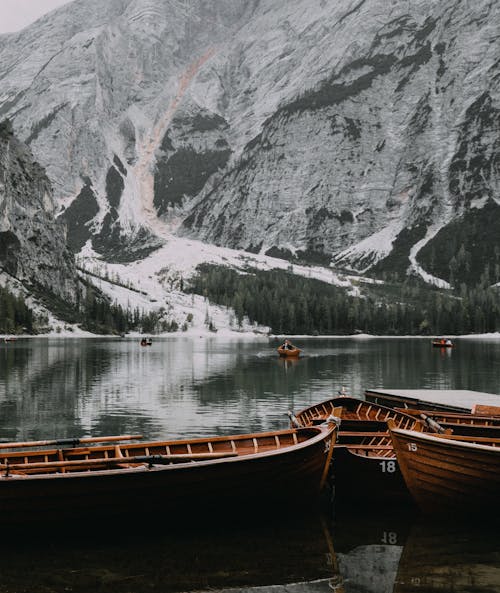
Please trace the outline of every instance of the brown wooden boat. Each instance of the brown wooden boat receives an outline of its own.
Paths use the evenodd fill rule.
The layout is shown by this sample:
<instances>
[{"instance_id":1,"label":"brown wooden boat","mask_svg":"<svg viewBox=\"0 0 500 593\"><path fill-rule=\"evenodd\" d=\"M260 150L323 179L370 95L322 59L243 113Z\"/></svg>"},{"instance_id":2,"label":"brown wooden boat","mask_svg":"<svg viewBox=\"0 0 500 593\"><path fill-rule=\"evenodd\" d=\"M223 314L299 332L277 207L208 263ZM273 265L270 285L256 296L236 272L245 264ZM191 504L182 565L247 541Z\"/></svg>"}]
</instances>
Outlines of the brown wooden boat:
<instances>
[{"instance_id":1,"label":"brown wooden boat","mask_svg":"<svg viewBox=\"0 0 500 593\"><path fill-rule=\"evenodd\" d=\"M448 513L457 511L477 513L478 509L497 508L500 495L500 439L485 437L474 437L447 435L438 435L402 429L389 422L390 432L393 444L404 479L412 496L422 510L427 513Z\"/></svg>"},{"instance_id":2,"label":"brown wooden boat","mask_svg":"<svg viewBox=\"0 0 500 593\"><path fill-rule=\"evenodd\" d=\"M306 500L319 493L325 482L337 431L334 422L320 426L241 435L158 442L108 443L100 445L63 448L34 449L39 443L4 443L0 445L0 523L43 520L79 519L98 516L121 516L136 512L149 515L179 512L179 508L189 508L191 513L201 509L249 503L258 509L277 502L281 505L301 497ZM106 437L110 442L119 437ZM41 442L47 446L51 441Z\"/></svg>"},{"instance_id":3,"label":"brown wooden boat","mask_svg":"<svg viewBox=\"0 0 500 593\"><path fill-rule=\"evenodd\" d=\"M285 348L281 346L277 348L278 354L283 357L296 358L300 355L301 351L301 349L294 347L290 349L291 348Z\"/></svg>"},{"instance_id":4,"label":"brown wooden boat","mask_svg":"<svg viewBox=\"0 0 500 593\"><path fill-rule=\"evenodd\" d=\"M303 426L313 426L317 423L323 423L328 416L340 413L341 423L336 446L334 452L333 470L336 496L354 500L362 499L369 496L371 500L377 499L387 501L410 501L410 497L398 465L387 425L387 420L392 420L400 427L410 429L420 426L424 429L423 423L420 419L390 408L348 396L340 396L313 405L298 412L295 417L297 423Z\"/></svg>"},{"instance_id":5,"label":"brown wooden boat","mask_svg":"<svg viewBox=\"0 0 500 593\"><path fill-rule=\"evenodd\" d=\"M433 347L444 348L450 348L454 347L454 344L449 340L440 339L438 340L434 340L432 341L432 345Z\"/></svg>"}]
</instances>

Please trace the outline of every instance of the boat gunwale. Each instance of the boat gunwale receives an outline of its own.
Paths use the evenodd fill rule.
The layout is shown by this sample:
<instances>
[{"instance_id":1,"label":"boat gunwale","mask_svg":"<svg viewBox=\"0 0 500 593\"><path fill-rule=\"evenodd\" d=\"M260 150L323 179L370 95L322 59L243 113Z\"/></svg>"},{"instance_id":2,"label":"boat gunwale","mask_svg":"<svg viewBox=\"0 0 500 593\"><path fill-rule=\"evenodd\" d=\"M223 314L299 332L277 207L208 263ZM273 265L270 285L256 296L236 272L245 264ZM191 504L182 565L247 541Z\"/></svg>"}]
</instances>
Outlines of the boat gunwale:
<instances>
[{"instance_id":1,"label":"boat gunwale","mask_svg":"<svg viewBox=\"0 0 500 593\"><path fill-rule=\"evenodd\" d=\"M315 445L332 437L334 433L338 432L338 427L332 422L331 424L320 425L296 429L292 429L267 433L254 433L239 436L250 438L254 435L270 436L280 433L292 434L302 430L308 430L313 429L317 434L301 442L282 447L277 447L268 451L256 452L217 459L199 460L165 464L157 464L145 462L127 462L127 457L123 458L122 464L128 464L132 467L111 469L108 468L65 472L21 474L0 475L0 481L23 480L51 480L55 478L79 478L108 475L110 476L125 475L139 471L158 472L179 470L183 469L212 466L230 462L234 463L246 460L252 460L276 456L302 450ZM106 459L102 458L104 464ZM72 462L68 462L69 467Z\"/></svg>"},{"instance_id":2,"label":"boat gunwale","mask_svg":"<svg viewBox=\"0 0 500 593\"><path fill-rule=\"evenodd\" d=\"M338 395L338 396L330 398L304 408L294 415L299 419L307 412L315 408L323 406L337 400L347 400L353 402L357 402L371 406L376 406L387 412L402 416L417 422L422 420L408 414L406 414L398 409L393 408L364 399L346 395ZM391 419L375 419L365 418L369 421L378 421L382 423L386 422ZM344 407L340 402L335 407ZM338 433L342 432L341 426ZM353 419L346 418L346 421ZM361 421L366 419L360 419ZM342 415L341 420L342 422Z\"/></svg>"},{"instance_id":3,"label":"boat gunwale","mask_svg":"<svg viewBox=\"0 0 500 593\"><path fill-rule=\"evenodd\" d=\"M487 445L469 442L468 441L460 440L460 435L456 435L456 439L445 438L448 436L444 435L437 436L436 434L396 428L389 428L390 433L395 433L401 436L414 438L418 440L422 440L429 441L458 449L469 449L485 451L497 453L500 455L500 440L498 448L492 445Z\"/></svg>"}]
</instances>

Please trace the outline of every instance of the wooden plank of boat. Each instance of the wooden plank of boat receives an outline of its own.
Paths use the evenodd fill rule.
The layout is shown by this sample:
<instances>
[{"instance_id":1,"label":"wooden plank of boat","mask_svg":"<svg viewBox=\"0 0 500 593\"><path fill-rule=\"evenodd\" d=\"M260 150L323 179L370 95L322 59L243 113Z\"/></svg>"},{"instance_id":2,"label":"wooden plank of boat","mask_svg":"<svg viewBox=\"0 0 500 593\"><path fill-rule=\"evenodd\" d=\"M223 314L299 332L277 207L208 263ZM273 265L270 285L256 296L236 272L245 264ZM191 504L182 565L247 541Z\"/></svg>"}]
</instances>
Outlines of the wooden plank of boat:
<instances>
[{"instance_id":1,"label":"wooden plank of boat","mask_svg":"<svg viewBox=\"0 0 500 593\"><path fill-rule=\"evenodd\" d=\"M325 471L330 462L337 431L334 422L314 427L219 437L131 443L64 449L6 451L0 452L0 523L13 523L42 520L46 521L77 520L91 517L127 515L133 507L145 514L165 512L169 509L189 508L191 512L200 512L205 509L251 503L253 509L267 509L271 504L283 505L300 500L308 505L317 497L324 482Z\"/></svg>"},{"instance_id":2,"label":"wooden plank of boat","mask_svg":"<svg viewBox=\"0 0 500 593\"><path fill-rule=\"evenodd\" d=\"M479 404L474 404L471 411L473 415L487 416L491 417L492 416L496 417L500 419L500 406L487 405Z\"/></svg>"},{"instance_id":3,"label":"wooden plank of boat","mask_svg":"<svg viewBox=\"0 0 500 593\"><path fill-rule=\"evenodd\" d=\"M454 439L436 435L399 429L389 422L390 433L399 464L410 493L423 511L428 513L447 512L458 510L462 512L476 512L478 508L497 508L500 494L500 447L495 439L488 444L484 439L479 443L468 439L458 438Z\"/></svg>"},{"instance_id":4,"label":"wooden plank of boat","mask_svg":"<svg viewBox=\"0 0 500 593\"><path fill-rule=\"evenodd\" d=\"M484 436L500 436L500 418L491 416L480 416L473 414L466 414L428 410L408 409L399 408L399 410L407 414L424 419L424 422L429 420L434 421L444 428L453 430L453 434Z\"/></svg>"},{"instance_id":5,"label":"wooden plank of boat","mask_svg":"<svg viewBox=\"0 0 500 593\"><path fill-rule=\"evenodd\" d=\"M40 474L50 470L57 471L60 467L67 470L78 469L88 470L98 467L110 467L116 465L123 467L140 464L145 465L163 465L173 463L180 463L188 461L202 461L232 457L237 457L237 452L229 452L186 454L162 455L157 455L126 457L122 456L83 460L51 461L43 462L11 463L0 464L0 471L8 472L28 470L32 473L36 473Z\"/></svg>"},{"instance_id":6,"label":"wooden plank of boat","mask_svg":"<svg viewBox=\"0 0 500 593\"><path fill-rule=\"evenodd\" d=\"M417 419L401 411L357 398L346 396L338 396L310 406L298 412L295 416L300 425L309 426L323 422L337 408L342 408L342 421L339 436L346 430L378 430L387 431L386 421L392 419L396 421L398 426L406 428L413 428L422 422Z\"/></svg>"}]
</instances>

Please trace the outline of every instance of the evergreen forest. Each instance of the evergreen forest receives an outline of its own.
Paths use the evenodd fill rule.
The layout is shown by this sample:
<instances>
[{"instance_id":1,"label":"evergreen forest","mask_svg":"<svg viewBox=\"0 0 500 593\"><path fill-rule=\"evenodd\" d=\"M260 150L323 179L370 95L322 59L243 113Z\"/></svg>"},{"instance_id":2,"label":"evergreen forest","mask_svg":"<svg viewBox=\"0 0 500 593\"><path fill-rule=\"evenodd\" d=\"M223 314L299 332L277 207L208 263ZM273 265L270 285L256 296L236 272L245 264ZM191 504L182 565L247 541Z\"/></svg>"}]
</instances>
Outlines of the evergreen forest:
<instances>
[{"instance_id":1,"label":"evergreen forest","mask_svg":"<svg viewBox=\"0 0 500 593\"><path fill-rule=\"evenodd\" d=\"M314 279L297 276L287 271L277 270L268 271L246 270L244 274L224 267L207 264L198 267L198 275L191 281L190 291L207 297L211 302L234 308L238 325L246 317L252 322L269 326L272 332L277 334L342 335L357 333L367 333L379 335L420 335L480 333L500 331L500 291L482 283L473 288L462 285L458 291L447 291L428 288L413 277L408 277L404 282L360 285L361 297L349 295L346 290Z\"/></svg>"}]
</instances>

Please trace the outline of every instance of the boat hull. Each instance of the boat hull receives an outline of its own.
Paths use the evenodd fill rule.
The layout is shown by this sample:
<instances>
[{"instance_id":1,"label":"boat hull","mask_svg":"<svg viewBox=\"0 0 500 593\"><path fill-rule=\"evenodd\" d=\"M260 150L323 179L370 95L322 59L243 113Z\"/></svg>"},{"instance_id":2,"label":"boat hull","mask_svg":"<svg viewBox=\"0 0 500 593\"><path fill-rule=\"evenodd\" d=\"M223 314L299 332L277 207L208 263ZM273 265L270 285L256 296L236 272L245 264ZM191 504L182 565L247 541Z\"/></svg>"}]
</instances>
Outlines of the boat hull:
<instances>
[{"instance_id":1,"label":"boat hull","mask_svg":"<svg viewBox=\"0 0 500 593\"><path fill-rule=\"evenodd\" d=\"M330 458L328 454L335 438L336 428L332 425L322 428L310 439L297 445L271 451L221 459L150 466L146 464L126 468L21 476L0 476L0 523L6 524L42 521L86 521L90 519L132 516L137 513L142 517L168 517L186 510L191 514L232 507L241 510L248 506L255 510L296 502L298 499L311 501L319 494L324 470Z\"/></svg>"},{"instance_id":2,"label":"boat hull","mask_svg":"<svg viewBox=\"0 0 500 593\"><path fill-rule=\"evenodd\" d=\"M298 358L301 352L301 349L298 348L288 349L280 347L277 349L279 356L289 358Z\"/></svg>"},{"instance_id":3,"label":"boat hull","mask_svg":"<svg viewBox=\"0 0 500 593\"><path fill-rule=\"evenodd\" d=\"M497 507L500 494L500 448L438 437L433 435L391 428L392 441L404 479L412 496L420 508L426 513L448 513L458 510L465 513Z\"/></svg>"},{"instance_id":4,"label":"boat hull","mask_svg":"<svg viewBox=\"0 0 500 593\"><path fill-rule=\"evenodd\" d=\"M351 502L357 505L361 501L368 498L372 501L378 501L381 505L397 503L411 503L412 499L406 485L395 456L391 457L379 457L364 454L354 448L338 445L334 449L333 459L335 494L335 498L345 503Z\"/></svg>"},{"instance_id":5,"label":"boat hull","mask_svg":"<svg viewBox=\"0 0 500 593\"><path fill-rule=\"evenodd\" d=\"M334 415L342 408L341 423L336 446L334 450L333 471L333 482L335 486L335 497L344 501L376 500L384 502L411 503L411 498L400 470L388 431L387 421L391 420L401 427L412 428L421 423L418 419L407 415L402 412L359 399L346 396L339 396L304 409L297 413L296 418L304 426L311 426L318 422L323 422L330 415Z\"/></svg>"}]
</instances>

